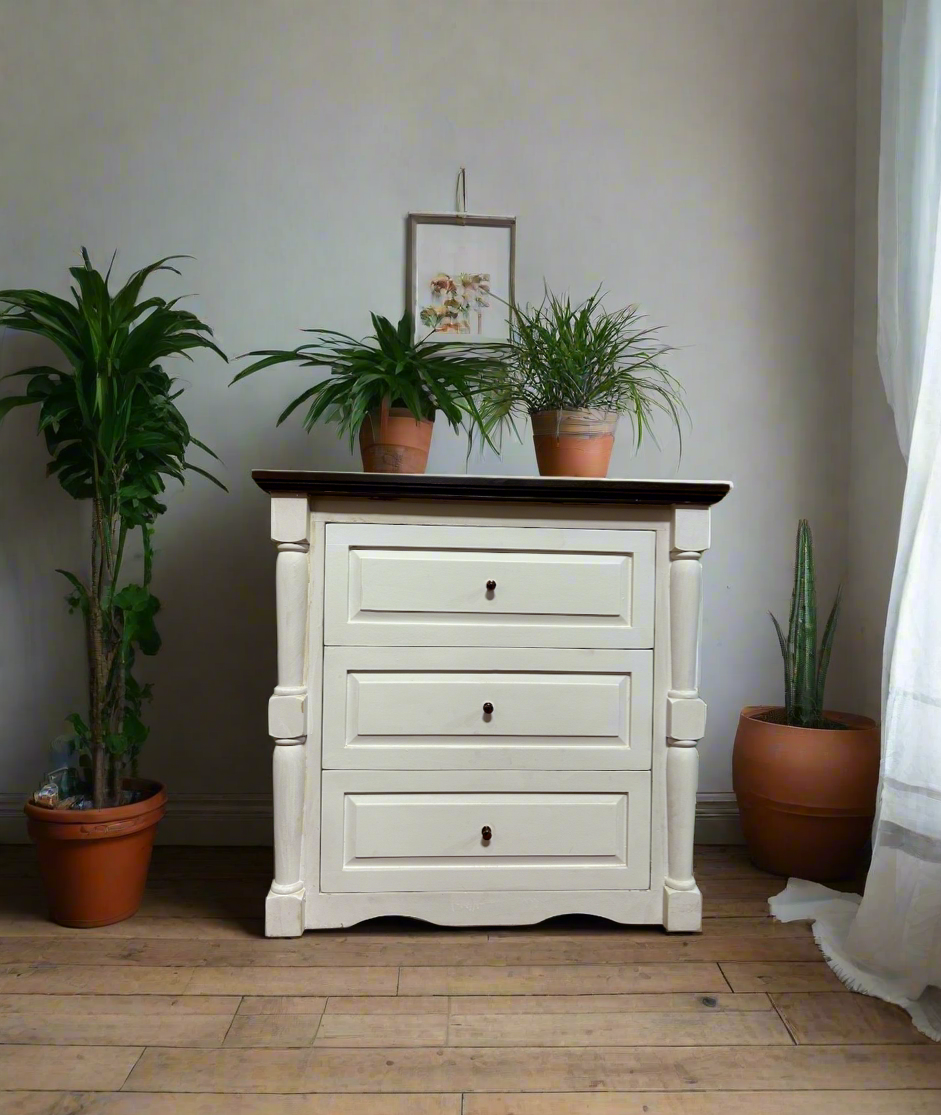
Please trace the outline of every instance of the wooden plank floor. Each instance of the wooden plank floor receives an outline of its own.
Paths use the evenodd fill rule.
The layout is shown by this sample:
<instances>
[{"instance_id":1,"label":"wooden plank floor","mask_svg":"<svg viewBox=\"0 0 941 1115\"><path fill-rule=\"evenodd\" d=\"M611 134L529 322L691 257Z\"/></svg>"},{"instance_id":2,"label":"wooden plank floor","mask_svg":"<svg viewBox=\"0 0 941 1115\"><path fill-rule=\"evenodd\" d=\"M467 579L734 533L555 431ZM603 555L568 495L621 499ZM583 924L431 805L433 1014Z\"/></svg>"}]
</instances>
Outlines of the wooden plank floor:
<instances>
[{"instance_id":1,"label":"wooden plank floor","mask_svg":"<svg viewBox=\"0 0 941 1115\"><path fill-rule=\"evenodd\" d=\"M846 991L821 960L806 923L782 925L766 916L766 900L782 883L750 867L741 848L700 847L696 865L707 908L703 935L670 936L655 928L624 929L592 918L566 918L520 929L444 930L397 918L291 940L264 940L261 916L270 870L270 850L159 848L141 913L125 923L92 931L65 930L46 921L31 848L0 847L0 1111L5 1115L606 1115L937 1115L941 1110L941 1047L923 1040L900 1009Z\"/></svg>"}]
</instances>

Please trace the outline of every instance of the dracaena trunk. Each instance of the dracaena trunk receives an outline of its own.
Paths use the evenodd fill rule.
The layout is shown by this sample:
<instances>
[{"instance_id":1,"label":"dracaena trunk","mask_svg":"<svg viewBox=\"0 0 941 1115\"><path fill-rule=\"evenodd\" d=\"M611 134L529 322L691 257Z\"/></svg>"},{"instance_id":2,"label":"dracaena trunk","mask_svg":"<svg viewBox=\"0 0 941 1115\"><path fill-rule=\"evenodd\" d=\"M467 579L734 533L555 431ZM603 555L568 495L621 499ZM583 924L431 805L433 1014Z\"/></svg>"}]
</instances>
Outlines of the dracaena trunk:
<instances>
[{"instance_id":1,"label":"dracaena trunk","mask_svg":"<svg viewBox=\"0 0 941 1115\"><path fill-rule=\"evenodd\" d=\"M89 722L91 740L93 779L92 795L94 808L99 809L105 806L107 790L106 784L105 711L108 674L102 601L105 560L103 505L100 497L96 496L93 502L91 581L88 603L88 611L90 695Z\"/></svg>"}]
</instances>

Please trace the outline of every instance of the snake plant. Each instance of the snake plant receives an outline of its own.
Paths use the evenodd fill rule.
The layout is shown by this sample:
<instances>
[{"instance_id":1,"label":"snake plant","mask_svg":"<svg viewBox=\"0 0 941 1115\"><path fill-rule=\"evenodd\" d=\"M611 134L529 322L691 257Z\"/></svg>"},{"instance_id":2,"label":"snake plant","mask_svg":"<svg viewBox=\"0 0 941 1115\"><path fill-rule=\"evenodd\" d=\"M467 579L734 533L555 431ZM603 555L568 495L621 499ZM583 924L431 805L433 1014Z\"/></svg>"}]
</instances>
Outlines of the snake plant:
<instances>
[{"instance_id":1,"label":"snake plant","mask_svg":"<svg viewBox=\"0 0 941 1115\"><path fill-rule=\"evenodd\" d=\"M150 590L153 557L152 538L155 520L166 509L161 499L167 477L183 484L186 469L195 472L224 487L215 477L186 458L192 446L216 456L193 436L175 401L183 390L163 368L164 359L204 348L226 358L211 339L212 330L195 315L158 296L139 299L146 280L159 271L180 274L167 257L135 272L117 293L109 290L110 267L104 277L95 269L83 247L83 265L71 268L73 301L35 289L0 289L0 328L36 335L58 349L63 367L33 365L8 374L27 379L23 392L0 397L0 421L16 407L38 406L38 426L50 455L47 470L71 497L92 502L88 576L58 570L70 583L69 607L83 616L88 658L88 723L78 712L67 717L75 732L73 741L96 808L119 804L124 773L135 773L137 754L148 732L141 718L143 704L150 696L150 686L138 683L133 673L136 652L153 655L161 643L154 621L160 603ZM142 554L140 583L127 583L126 545L131 531L141 531Z\"/></svg>"},{"instance_id":2,"label":"snake plant","mask_svg":"<svg viewBox=\"0 0 941 1115\"><path fill-rule=\"evenodd\" d=\"M838 588L818 649L817 642L817 605L812 533L808 521L802 518L798 525L793 585L787 638L775 616L771 614L784 662L785 688L785 722L789 725L810 728L830 727L824 715L824 694L833 641L842 597L842 585Z\"/></svg>"}]
</instances>

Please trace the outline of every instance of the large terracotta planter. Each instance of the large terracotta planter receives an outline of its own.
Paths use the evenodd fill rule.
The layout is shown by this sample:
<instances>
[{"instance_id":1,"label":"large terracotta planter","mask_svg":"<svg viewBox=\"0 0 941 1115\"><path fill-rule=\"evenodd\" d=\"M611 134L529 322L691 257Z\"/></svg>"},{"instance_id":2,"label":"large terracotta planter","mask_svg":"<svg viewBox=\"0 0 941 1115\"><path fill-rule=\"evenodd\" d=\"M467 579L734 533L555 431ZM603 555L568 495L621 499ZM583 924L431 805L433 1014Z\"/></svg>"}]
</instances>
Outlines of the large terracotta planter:
<instances>
[{"instance_id":1,"label":"large terracotta planter","mask_svg":"<svg viewBox=\"0 0 941 1115\"><path fill-rule=\"evenodd\" d=\"M145 888L157 822L164 816L167 799L165 787L161 783L127 779L125 788L153 790L152 795L134 804L99 810L51 810L29 803L25 805L29 833L35 843L52 919L62 925L87 928L115 923L132 916L139 908Z\"/></svg>"},{"instance_id":2,"label":"large terracotta planter","mask_svg":"<svg viewBox=\"0 0 941 1115\"><path fill-rule=\"evenodd\" d=\"M879 726L867 717L828 711L825 716L848 726L845 730L807 729L756 719L772 706L752 706L743 709L733 747L733 783L749 853L756 866L773 873L824 882L852 876L869 838L874 815L880 764Z\"/></svg>"},{"instance_id":3,"label":"large terracotta planter","mask_svg":"<svg viewBox=\"0 0 941 1115\"><path fill-rule=\"evenodd\" d=\"M378 473L425 473L434 426L434 419L417 421L407 408L383 407L381 411L371 412L364 421L360 429L360 445L364 471Z\"/></svg>"},{"instance_id":4,"label":"large terracotta planter","mask_svg":"<svg viewBox=\"0 0 941 1115\"><path fill-rule=\"evenodd\" d=\"M618 416L602 410L567 410L544 411L531 415L534 444L539 472L545 476L606 477L613 447Z\"/></svg>"}]
</instances>

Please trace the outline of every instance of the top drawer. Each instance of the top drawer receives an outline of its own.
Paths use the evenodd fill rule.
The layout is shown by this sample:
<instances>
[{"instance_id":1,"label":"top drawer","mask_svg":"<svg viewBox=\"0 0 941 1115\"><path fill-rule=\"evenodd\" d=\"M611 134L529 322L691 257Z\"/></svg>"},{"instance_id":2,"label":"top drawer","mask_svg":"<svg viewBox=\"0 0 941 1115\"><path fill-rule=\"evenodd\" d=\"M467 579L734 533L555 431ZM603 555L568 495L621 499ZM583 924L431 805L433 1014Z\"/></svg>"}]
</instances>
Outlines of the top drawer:
<instances>
[{"instance_id":1,"label":"top drawer","mask_svg":"<svg viewBox=\"0 0 941 1115\"><path fill-rule=\"evenodd\" d=\"M651 648L653 644L655 531L629 530L355 524L326 525L325 638L326 645L432 645L516 647Z\"/></svg>"}]
</instances>

